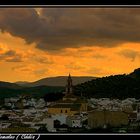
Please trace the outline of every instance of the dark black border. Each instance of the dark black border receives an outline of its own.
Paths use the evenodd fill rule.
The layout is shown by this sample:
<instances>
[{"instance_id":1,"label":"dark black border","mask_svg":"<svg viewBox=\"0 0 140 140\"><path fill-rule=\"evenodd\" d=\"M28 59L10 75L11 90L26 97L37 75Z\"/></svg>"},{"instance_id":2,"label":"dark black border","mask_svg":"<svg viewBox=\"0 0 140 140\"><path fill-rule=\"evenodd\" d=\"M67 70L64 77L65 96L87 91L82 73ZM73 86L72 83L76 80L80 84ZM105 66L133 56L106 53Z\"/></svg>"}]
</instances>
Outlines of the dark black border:
<instances>
[{"instance_id":1,"label":"dark black border","mask_svg":"<svg viewBox=\"0 0 140 140\"><path fill-rule=\"evenodd\" d=\"M24 138L22 136L24 135L33 137L35 138L25 138L27 140L39 140L46 139L50 140L49 139L61 140L65 139L64 140L68 139L73 140L78 138L80 140L80 139L83 140L81 139L87 140L88 138L92 140L94 139L97 140L95 139L107 140L105 139L110 140L114 139L112 138L118 139L122 138L123 140L128 138L132 139L130 138L134 139L134 137L136 137L140 136L140 135L122 135L124 134L120 135L110 135L100 134L96 135L98 134L94 135L82 135L84 134L78 135L62 135L64 134L60 135L61 134L56 135L50 134L52 135L38 134L40 135L36 134L16 134L18 135L14 134L1 134L1 136L14 136L14 139L11 140L23 140Z\"/></svg>"},{"instance_id":2,"label":"dark black border","mask_svg":"<svg viewBox=\"0 0 140 140\"><path fill-rule=\"evenodd\" d=\"M120 139L122 138L123 140L128 138L133 139L136 137L138 138L140 135L122 135L124 134L120 135L108 135L100 134L96 135L98 134L94 135L81 135L83 134L79 135L52 135L54 134L50 135L41 134L40 133L39 138L37 134L33 135L35 134L31 134L31 136L36 136L34 139L30 138L26 138L26 140L38 140L47 139L45 140L49 139L48 140L52 139L57 140L66 140L68 139L73 140L78 138L80 140L84 139L85 140L89 139L93 140L94 138L94 140L98 139L105 140L112 140L113 138L121 140ZM15 138L11 140L23 140L22 135L23 134L18 135L20 134L15 135L17 134L12 134L10 135L15 136ZM5 135L7 134L3 135L5 136L9 136L10 134Z\"/></svg>"},{"instance_id":3,"label":"dark black border","mask_svg":"<svg viewBox=\"0 0 140 140\"><path fill-rule=\"evenodd\" d=\"M140 5L0 5L0 8L140 8Z\"/></svg>"},{"instance_id":4,"label":"dark black border","mask_svg":"<svg viewBox=\"0 0 140 140\"><path fill-rule=\"evenodd\" d=\"M0 0L0 5L12 5L10 6L15 5L140 5L140 0Z\"/></svg>"},{"instance_id":5,"label":"dark black border","mask_svg":"<svg viewBox=\"0 0 140 140\"><path fill-rule=\"evenodd\" d=\"M33 0L35 1L27 0L2 0L4 1L0 1L0 7L5 7L3 8L10 7L27 7L31 8L36 7L54 7L52 8L59 7L72 8L77 7L81 8L82 7L96 7L94 8L102 7L111 8L120 7L125 8L127 7L132 8L136 7L134 8L140 7L140 0L132 0L134 1L122 0L120 3L119 0L96 0L83 0L85 1L79 0L42 0ZM114 138L118 139L123 138L121 139L126 139L126 137L131 138L135 136L140 136L140 135L135 134L129 135L123 135L104 134L106 135L102 134L94 135L95 134L87 135L89 134L73 135L69 134L69 135L64 134L60 135L50 135L40 134L40 136L39 140L42 139L51 139L53 138L59 140L57 139L66 140L67 138L74 139L78 138L85 139L89 138L102 139L110 139L112 140ZM14 135L16 134L11 134ZM2 135L1 133L0 135ZM7 135L9 135L8 133Z\"/></svg>"}]
</instances>

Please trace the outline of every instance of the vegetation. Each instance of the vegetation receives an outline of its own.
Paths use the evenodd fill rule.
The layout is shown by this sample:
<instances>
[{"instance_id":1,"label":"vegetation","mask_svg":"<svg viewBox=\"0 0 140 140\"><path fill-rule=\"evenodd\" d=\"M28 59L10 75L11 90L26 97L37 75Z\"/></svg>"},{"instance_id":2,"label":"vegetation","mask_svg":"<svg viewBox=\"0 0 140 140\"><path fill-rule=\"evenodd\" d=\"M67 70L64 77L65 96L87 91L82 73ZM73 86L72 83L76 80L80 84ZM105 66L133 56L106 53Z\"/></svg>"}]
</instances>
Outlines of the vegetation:
<instances>
[{"instance_id":1,"label":"vegetation","mask_svg":"<svg viewBox=\"0 0 140 140\"><path fill-rule=\"evenodd\" d=\"M4 114L0 117L0 120L4 121L7 120L5 121L9 120L8 115Z\"/></svg>"},{"instance_id":2,"label":"vegetation","mask_svg":"<svg viewBox=\"0 0 140 140\"><path fill-rule=\"evenodd\" d=\"M19 122L14 122L8 127L11 128L15 128L19 127L17 128L22 127L27 127L27 129L30 125L31 124L26 124Z\"/></svg>"},{"instance_id":3,"label":"vegetation","mask_svg":"<svg viewBox=\"0 0 140 140\"><path fill-rule=\"evenodd\" d=\"M74 88L74 92L75 94L80 96L81 94L86 97L105 98L113 98L124 99L129 97L132 98L140 98L140 69L137 69L132 73L128 75L124 74L120 75L117 75L100 78L95 79L81 84L75 86Z\"/></svg>"},{"instance_id":4,"label":"vegetation","mask_svg":"<svg viewBox=\"0 0 140 140\"><path fill-rule=\"evenodd\" d=\"M91 97L98 98L113 98L124 99L129 97L130 98L140 98L140 68L135 70L133 70L135 71L127 75L126 74L118 75L111 75L111 76L94 79L90 81L80 84L77 85L73 87L73 91L75 95L82 96L80 95L87 97L87 98ZM0 97L1 99L0 104L2 104L3 97L4 98L9 97L13 97L23 95L28 95L37 98L43 97L45 100L46 101L55 101L61 99L64 95L63 96L64 87L59 87L61 86L56 87L52 86L46 86L26 87L19 87L21 86L14 84L15 85L10 85L13 83L4 83L0 82Z\"/></svg>"},{"instance_id":5,"label":"vegetation","mask_svg":"<svg viewBox=\"0 0 140 140\"><path fill-rule=\"evenodd\" d=\"M61 92L53 92L51 93L45 94L44 96L44 100L47 102L56 101L60 99L63 99L61 98L65 95Z\"/></svg>"},{"instance_id":6,"label":"vegetation","mask_svg":"<svg viewBox=\"0 0 140 140\"><path fill-rule=\"evenodd\" d=\"M24 133L24 132L28 133L32 132L36 132L37 130L33 128L21 127L16 127L14 128L3 128L1 131L1 133L5 132L8 133L19 132Z\"/></svg>"},{"instance_id":7,"label":"vegetation","mask_svg":"<svg viewBox=\"0 0 140 140\"><path fill-rule=\"evenodd\" d=\"M25 87L19 88L18 89L14 88L4 87L0 86L0 98L3 99L3 98L16 97L22 95L27 95L37 98L43 97L47 94L50 93L54 93L59 92L64 90L64 87L60 87L46 86L29 87Z\"/></svg>"},{"instance_id":8,"label":"vegetation","mask_svg":"<svg viewBox=\"0 0 140 140\"><path fill-rule=\"evenodd\" d=\"M37 131L37 132L42 133L44 133L49 132L47 128L45 127L47 126L41 126Z\"/></svg>"}]
</instances>

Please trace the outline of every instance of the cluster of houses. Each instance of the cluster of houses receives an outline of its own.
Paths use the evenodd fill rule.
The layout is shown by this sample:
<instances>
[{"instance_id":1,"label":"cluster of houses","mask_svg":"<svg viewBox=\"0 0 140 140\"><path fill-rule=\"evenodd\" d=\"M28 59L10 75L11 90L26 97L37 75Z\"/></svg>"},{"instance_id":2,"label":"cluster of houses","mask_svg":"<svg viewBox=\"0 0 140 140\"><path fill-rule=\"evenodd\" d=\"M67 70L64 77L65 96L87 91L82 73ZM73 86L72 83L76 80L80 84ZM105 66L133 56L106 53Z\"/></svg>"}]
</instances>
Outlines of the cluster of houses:
<instances>
[{"instance_id":1,"label":"cluster of houses","mask_svg":"<svg viewBox=\"0 0 140 140\"><path fill-rule=\"evenodd\" d=\"M13 109L18 108L16 109L21 108L19 109L24 108L28 108L32 107L37 108L42 108L46 106L46 103L43 98L37 99L24 96L26 97L22 96L21 96L18 98L19 97L15 98L13 97L9 98L5 98L5 103L4 101L5 106L10 108Z\"/></svg>"},{"instance_id":2,"label":"cluster of houses","mask_svg":"<svg viewBox=\"0 0 140 140\"><path fill-rule=\"evenodd\" d=\"M116 99L102 98L98 99L94 98L92 98L88 100L88 105L92 107L92 110L90 111L88 111L88 125L90 128L105 127L109 126L116 127L127 126L127 127L132 125L135 124L136 124L137 127L139 127L140 117L140 100L138 99L133 98L129 98L122 100Z\"/></svg>"},{"instance_id":3,"label":"cluster of houses","mask_svg":"<svg viewBox=\"0 0 140 140\"><path fill-rule=\"evenodd\" d=\"M124 100L104 98L96 99L97 98L86 99L82 97L78 97L73 94L72 89L72 80L70 74L67 80L65 96L60 100L56 102L46 103L43 98L38 99L26 97L14 98L5 98L4 107L0 111L0 132L7 128L19 127L20 125L25 127L32 128L35 130L39 130L40 127L45 126L49 132L55 132L59 131L66 132L71 128L76 129L80 128L89 129L101 127L104 128L110 126L114 127L127 126L134 122L136 123L140 121L140 109L139 105L140 101L133 98L128 98ZM17 126L17 121L19 125Z\"/></svg>"}]
</instances>

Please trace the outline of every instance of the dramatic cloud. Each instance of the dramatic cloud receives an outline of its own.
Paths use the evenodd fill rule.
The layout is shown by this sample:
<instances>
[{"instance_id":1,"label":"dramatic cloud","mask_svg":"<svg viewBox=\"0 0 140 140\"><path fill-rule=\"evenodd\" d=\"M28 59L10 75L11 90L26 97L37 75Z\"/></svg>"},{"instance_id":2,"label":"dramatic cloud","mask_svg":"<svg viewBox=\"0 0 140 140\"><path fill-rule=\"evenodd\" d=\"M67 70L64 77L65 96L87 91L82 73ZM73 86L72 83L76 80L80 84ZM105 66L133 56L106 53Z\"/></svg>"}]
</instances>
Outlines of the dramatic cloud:
<instances>
[{"instance_id":1,"label":"dramatic cloud","mask_svg":"<svg viewBox=\"0 0 140 140\"><path fill-rule=\"evenodd\" d=\"M46 77L58 76L63 75L68 75L69 71L74 76L96 76L100 77L110 75L126 73L130 73L136 68L140 67L140 17L140 8L42 8L0 8L0 13L0 80L11 81L34 81Z\"/></svg>"},{"instance_id":2,"label":"dramatic cloud","mask_svg":"<svg viewBox=\"0 0 140 140\"><path fill-rule=\"evenodd\" d=\"M95 45L103 47L113 47L121 43L128 42L140 42L140 27L139 29L140 21L140 9L138 8L79 8L45 8L41 10L40 8L38 13L36 9L25 9L27 8L22 9L16 8L8 9L0 9L0 28L2 32L5 31L10 33L14 36L22 37L27 43L35 43L37 48L44 50L50 51L54 50L58 50L66 48L87 46L91 46Z\"/></svg>"},{"instance_id":3,"label":"dramatic cloud","mask_svg":"<svg viewBox=\"0 0 140 140\"><path fill-rule=\"evenodd\" d=\"M1 53L0 54L0 59L1 61L12 62L22 62L23 60L23 59L22 55L18 53L13 50L8 50L8 51Z\"/></svg>"},{"instance_id":4,"label":"dramatic cloud","mask_svg":"<svg viewBox=\"0 0 140 140\"><path fill-rule=\"evenodd\" d=\"M48 58L46 57L40 56L42 57L36 57L35 55L35 59L34 57L35 61L36 61L43 64L53 64L54 62Z\"/></svg>"},{"instance_id":5,"label":"dramatic cloud","mask_svg":"<svg viewBox=\"0 0 140 140\"><path fill-rule=\"evenodd\" d=\"M134 61L137 56L140 56L140 52L139 52L132 50L126 49L128 50L123 50L118 53L118 54L123 56L127 58L130 58L132 62L133 61Z\"/></svg>"}]
</instances>

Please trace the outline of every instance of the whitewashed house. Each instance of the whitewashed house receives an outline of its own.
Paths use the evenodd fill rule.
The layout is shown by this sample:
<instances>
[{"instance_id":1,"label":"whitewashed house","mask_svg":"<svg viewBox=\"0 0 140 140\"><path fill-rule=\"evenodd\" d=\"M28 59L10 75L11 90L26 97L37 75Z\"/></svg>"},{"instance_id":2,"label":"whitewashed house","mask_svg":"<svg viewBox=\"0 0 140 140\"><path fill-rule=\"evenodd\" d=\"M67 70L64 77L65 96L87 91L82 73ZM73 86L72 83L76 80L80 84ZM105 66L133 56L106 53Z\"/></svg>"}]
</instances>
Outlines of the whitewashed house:
<instances>
[{"instance_id":1,"label":"whitewashed house","mask_svg":"<svg viewBox=\"0 0 140 140\"><path fill-rule=\"evenodd\" d=\"M77 128L78 126L78 128L82 127L82 120L80 116L77 116L73 115L75 116L68 116L66 119L66 123L69 127L73 127Z\"/></svg>"},{"instance_id":2,"label":"whitewashed house","mask_svg":"<svg viewBox=\"0 0 140 140\"><path fill-rule=\"evenodd\" d=\"M46 103L44 100L44 98L43 100L42 98L38 100L36 106L36 108L40 108L45 107Z\"/></svg>"},{"instance_id":3,"label":"whitewashed house","mask_svg":"<svg viewBox=\"0 0 140 140\"><path fill-rule=\"evenodd\" d=\"M61 124L66 124L66 121L67 115L63 114L55 114L57 115L52 115L53 120L59 120Z\"/></svg>"}]
</instances>

